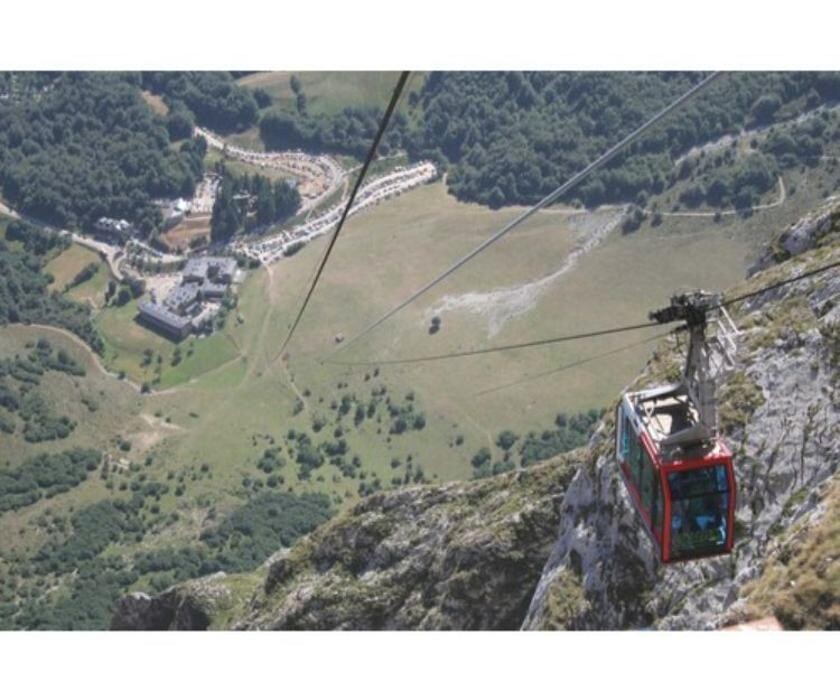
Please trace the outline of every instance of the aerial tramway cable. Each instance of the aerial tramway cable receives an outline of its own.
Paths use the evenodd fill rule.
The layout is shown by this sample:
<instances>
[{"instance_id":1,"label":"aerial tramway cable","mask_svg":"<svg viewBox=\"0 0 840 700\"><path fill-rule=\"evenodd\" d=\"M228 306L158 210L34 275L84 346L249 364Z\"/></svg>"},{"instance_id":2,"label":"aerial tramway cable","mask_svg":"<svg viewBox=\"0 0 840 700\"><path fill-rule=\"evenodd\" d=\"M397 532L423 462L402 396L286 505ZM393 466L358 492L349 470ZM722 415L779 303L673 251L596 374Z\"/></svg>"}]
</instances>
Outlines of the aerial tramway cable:
<instances>
[{"instance_id":1,"label":"aerial tramway cable","mask_svg":"<svg viewBox=\"0 0 840 700\"><path fill-rule=\"evenodd\" d=\"M354 361L324 360L325 363L348 366L394 365L407 364L473 356L498 352L522 349L602 336L659 326L659 322L653 321L639 324L615 328L586 332L578 334L529 341L499 346L432 355L418 356L388 360Z\"/></svg>"},{"instance_id":2,"label":"aerial tramway cable","mask_svg":"<svg viewBox=\"0 0 840 700\"><path fill-rule=\"evenodd\" d=\"M828 264L793 277L764 287L754 292L746 293L730 299L724 299L717 307L726 307L739 302L759 295L763 293L801 280L840 266L840 261Z\"/></svg>"},{"instance_id":3,"label":"aerial tramway cable","mask_svg":"<svg viewBox=\"0 0 840 700\"><path fill-rule=\"evenodd\" d=\"M475 393L476 397L489 394L516 386L544 377L564 372L577 367L639 347L668 336L680 328L677 328L648 337L640 341L619 347L606 352L586 357L542 372L526 375L516 380L484 389Z\"/></svg>"},{"instance_id":4,"label":"aerial tramway cable","mask_svg":"<svg viewBox=\"0 0 840 700\"><path fill-rule=\"evenodd\" d=\"M462 257L432 280L426 284L361 331L347 340L331 354L336 354L379 326L446 278L541 209L550 204L569 191L593 171L610 161L624 148L635 141L656 124L696 95L720 76L721 72L713 72L647 121L537 203L514 219L471 251Z\"/></svg>"},{"instance_id":5,"label":"aerial tramway cable","mask_svg":"<svg viewBox=\"0 0 840 700\"><path fill-rule=\"evenodd\" d=\"M386 360L354 361L323 360L331 364L351 366L398 365L442 360L480 355L513 350L523 349L615 334L662 325L658 320L645 323L592 331L576 334L477 349L438 354ZM755 291L743 294L729 299L725 299L712 309L726 307L775 289L821 273L840 266L840 260L802 273L791 278L770 284Z\"/></svg>"},{"instance_id":6,"label":"aerial tramway cable","mask_svg":"<svg viewBox=\"0 0 840 700\"><path fill-rule=\"evenodd\" d=\"M404 70L400 75L387 108L371 146L340 219L332 235L309 286L300 308L286 338L280 348L280 355L286 349L306 309L344 224L367 172L376 155L381 140L387 128L402 93L410 72Z\"/></svg>"}]
</instances>

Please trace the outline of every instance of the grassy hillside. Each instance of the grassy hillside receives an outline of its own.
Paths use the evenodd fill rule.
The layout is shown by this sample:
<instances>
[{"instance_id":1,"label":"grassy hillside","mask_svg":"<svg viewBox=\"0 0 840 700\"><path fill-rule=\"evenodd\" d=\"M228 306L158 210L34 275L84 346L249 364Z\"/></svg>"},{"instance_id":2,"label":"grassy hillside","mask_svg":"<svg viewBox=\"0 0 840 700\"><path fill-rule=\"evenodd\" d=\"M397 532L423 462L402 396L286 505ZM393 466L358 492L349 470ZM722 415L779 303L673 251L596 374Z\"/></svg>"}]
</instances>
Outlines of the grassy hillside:
<instances>
[{"instance_id":1,"label":"grassy hillside","mask_svg":"<svg viewBox=\"0 0 840 700\"><path fill-rule=\"evenodd\" d=\"M0 329L0 359L26 355L31 345L42 338L48 340L55 350L64 350L75 361L81 364L85 371L85 376L75 376L54 372L47 373L38 387L56 413L69 416L77 426L67 439L29 445L18 432L11 436L3 435L3 463L17 461L40 452L62 450L77 446L92 447L106 451L114 448L116 436L143 435L144 421L131 418L140 414L142 403L136 391L128 385L103 372L98 359L82 341L65 331L48 327L15 325ZM130 455L138 456L142 450L136 450Z\"/></svg>"},{"instance_id":2,"label":"grassy hillside","mask_svg":"<svg viewBox=\"0 0 840 700\"><path fill-rule=\"evenodd\" d=\"M250 275L241 291L237 314L222 334L181 344L194 352L175 367L171 364L175 345L133 322L133 306L107 310L97 319L107 343L108 365L138 381L152 381L161 356L161 388L172 388L149 402L187 428L173 443L167 459L224 463L227 483L235 487L253 472L267 440L253 436L271 435L278 441L289 429L310 431L314 419L326 421L317 439L331 439L338 422L332 403L349 394L369 402L371 391L384 385L393 401L403 403L410 392L426 420L425 429L392 436L388 444L389 416L356 427L345 418L349 455L358 454L366 478L349 479L331 467L318 474L324 481L302 485L355 498L360 482L378 478L384 486L405 472L391 470L391 460L417 459L427 479L463 478L471 475L470 459L482 446L501 456L493 442L505 427L520 435L550 427L558 411L573 413L603 406L636 372L649 352L652 331L493 356L402 366L354 368L319 363L319 359L336 348L335 335L350 335L518 212L515 208L493 211L455 201L440 182L408 194L351 219L291 348L288 368L277 354L298 299L325 241L320 239L269 269ZM663 304L673 290L683 286L723 288L742 278L752 251L785 221L793 221L817 199L821 175L814 171L787 182L790 193L780 206L756 212L752 217L667 217L656 228L648 221L633 235L622 235L613 209L574 215L561 210L545 212L369 337L339 356L342 360L385 359L511 342L644 321L649 310ZM562 274L552 278L576 247L612 225L604 240ZM441 303L462 304L469 293L477 294L474 307L439 311ZM429 335L429 321L436 312L442 317L441 332ZM298 485L294 467L284 475L288 485ZM153 350L153 362L144 366L144 350ZM601 360L586 362L592 356L615 352ZM506 308L492 310L494 299Z\"/></svg>"},{"instance_id":3,"label":"grassy hillside","mask_svg":"<svg viewBox=\"0 0 840 700\"><path fill-rule=\"evenodd\" d=\"M385 105L399 76L397 72L311 71L294 72L286 71L258 72L241 78L237 82L253 89L260 88L264 90L271 96L274 106L291 110L295 110L295 94L290 87L290 78L294 75L299 79L303 91L307 98L307 109L312 114L334 114L349 106Z\"/></svg>"},{"instance_id":4,"label":"grassy hillside","mask_svg":"<svg viewBox=\"0 0 840 700\"><path fill-rule=\"evenodd\" d=\"M105 296L109 280L112 279L107 263L95 252L77 244L73 244L50 261L44 269L55 278L48 288L64 294L71 299L78 302L87 303L97 309L102 307L105 303ZM86 268L91 265L96 265L96 272L88 279L75 283L76 276Z\"/></svg>"}]
</instances>

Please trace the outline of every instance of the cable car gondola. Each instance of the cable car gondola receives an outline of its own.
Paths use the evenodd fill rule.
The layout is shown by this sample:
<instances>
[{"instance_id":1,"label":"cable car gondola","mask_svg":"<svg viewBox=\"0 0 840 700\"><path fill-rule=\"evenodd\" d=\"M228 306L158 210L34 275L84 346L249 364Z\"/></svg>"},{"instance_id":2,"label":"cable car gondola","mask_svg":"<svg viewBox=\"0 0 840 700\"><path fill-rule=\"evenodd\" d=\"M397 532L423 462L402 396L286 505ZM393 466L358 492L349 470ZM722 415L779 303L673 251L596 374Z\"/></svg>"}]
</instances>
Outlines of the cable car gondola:
<instances>
[{"instance_id":1,"label":"cable car gondola","mask_svg":"<svg viewBox=\"0 0 840 700\"><path fill-rule=\"evenodd\" d=\"M683 320L690 336L688 354L682 379L674 384L623 394L616 413L616 454L619 470L646 530L656 547L662 562L666 563L729 553L733 547L736 484L731 453L718 433L714 378L732 366L733 339L737 330L716 295L698 291L674 296L669 307L652 313L651 318L661 323ZM706 339L706 324L712 314L717 316L718 332L712 341Z\"/></svg>"}]
</instances>

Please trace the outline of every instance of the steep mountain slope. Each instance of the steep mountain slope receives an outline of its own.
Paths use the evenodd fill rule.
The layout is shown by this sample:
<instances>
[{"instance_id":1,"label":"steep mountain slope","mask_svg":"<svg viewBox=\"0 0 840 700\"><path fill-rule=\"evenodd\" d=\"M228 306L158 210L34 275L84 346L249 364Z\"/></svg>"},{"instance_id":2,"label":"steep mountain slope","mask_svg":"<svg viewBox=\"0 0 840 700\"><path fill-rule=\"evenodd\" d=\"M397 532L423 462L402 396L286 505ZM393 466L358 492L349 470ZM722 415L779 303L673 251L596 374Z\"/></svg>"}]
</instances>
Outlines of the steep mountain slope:
<instances>
[{"instance_id":1,"label":"steep mountain slope","mask_svg":"<svg viewBox=\"0 0 840 700\"><path fill-rule=\"evenodd\" d=\"M746 584L761 574L765 559L786 545L788 527L818 521L827 509L820 503L835 473L840 455L840 403L838 393L838 357L840 353L840 276L831 271L747 300L734 314L742 331L735 372L720 386L722 428L735 456L738 491L735 550L732 555L665 567L658 566L651 544L640 529L620 478L613 452L611 419L606 420L590 445L596 456L591 468L580 470L566 492L560 534L525 619L524 628L715 628L742 619L750 609ZM800 223L793 229L810 230L810 245L821 244L818 248L758 275L733 293L749 292L837 258L836 231L840 215L835 209ZM673 345L661 349L635 384L636 388L663 380L677 369ZM785 246L803 235L783 235L776 256L789 257ZM835 605L840 591L835 586L826 603ZM838 626L840 618L834 617L828 624ZM838 576L835 561L831 575Z\"/></svg>"},{"instance_id":2,"label":"steep mountain slope","mask_svg":"<svg viewBox=\"0 0 840 700\"><path fill-rule=\"evenodd\" d=\"M117 629L383 629L446 629L717 628L761 614L775 614L788 627L838 627L837 466L840 455L838 376L840 345L840 277L832 270L751 298L732 310L742 333L735 371L720 386L722 430L734 453L739 484L735 550L732 555L665 567L659 566L619 478L612 452L612 418L609 412L588 447L542 466L479 481L399 490L374 495L273 558L261 570L245 576L218 575L181 584L156 597L134 594L122 600L112 623ZM762 264L767 267L730 294L750 292L839 258L840 207L828 207L784 233ZM672 378L681 366L683 349L672 339L659 346L635 387Z\"/></svg>"}]
</instances>

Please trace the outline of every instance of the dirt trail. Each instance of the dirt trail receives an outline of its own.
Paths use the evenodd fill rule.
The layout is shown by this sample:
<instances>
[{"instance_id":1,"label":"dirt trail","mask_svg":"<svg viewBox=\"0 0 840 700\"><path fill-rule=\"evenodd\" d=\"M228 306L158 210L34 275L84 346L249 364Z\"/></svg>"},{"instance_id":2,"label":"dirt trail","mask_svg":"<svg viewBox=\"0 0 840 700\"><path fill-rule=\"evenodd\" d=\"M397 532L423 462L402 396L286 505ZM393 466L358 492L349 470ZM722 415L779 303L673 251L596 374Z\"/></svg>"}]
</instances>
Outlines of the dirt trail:
<instances>
[{"instance_id":1,"label":"dirt trail","mask_svg":"<svg viewBox=\"0 0 840 700\"><path fill-rule=\"evenodd\" d=\"M0 200L0 214L4 215L11 218L18 219L20 218L20 215L14 210L10 208L7 204Z\"/></svg>"},{"instance_id":2,"label":"dirt trail","mask_svg":"<svg viewBox=\"0 0 840 700\"><path fill-rule=\"evenodd\" d=\"M287 377L289 384L297 397L301 402L305 411L309 414L309 405L307 399L299 389L289 368L285 362L280 362Z\"/></svg>"},{"instance_id":3,"label":"dirt trail","mask_svg":"<svg viewBox=\"0 0 840 700\"><path fill-rule=\"evenodd\" d=\"M272 291L275 279L274 272L271 265L267 265L263 267L267 273L267 282L265 288L265 301L267 309L257 334L257 339L256 346L252 352L255 360L258 352L261 352L267 369L273 364L274 360L269 357L268 351L265 347L264 339L276 306L273 302L272 297ZM255 361L249 363L246 373L246 378L250 378L256 369L257 362Z\"/></svg>"},{"instance_id":4,"label":"dirt trail","mask_svg":"<svg viewBox=\"0 0 840 700\"><path fill-rule=\"evenodd\" d=\"M166 438L168 434L183 432L187 430L181 426L167 422L163 419L147 414L141 414L139 416L146 425L148 429L132 433L129 436L133 445L141 454L147 451Z\"/></svg>"},{"instance_id":5,"label":"dirt trail","mask_svg":"<svg viewBox=\"0 0 840 700\"><path fill-rule=\"evenodd\" d=\"M659 212L664 217L703 218L712 218L719 215L724 216L739 215L740 211L736 209L729 209L716 212ZM776 200L772 202L752 207L753 212L771 209L782 205L786 200L787 193L783 179L779 176L777 184L779 194ZM653 215L652 211L648 209L642 210L649 215Z\"/></svg>"}]
</instances>

